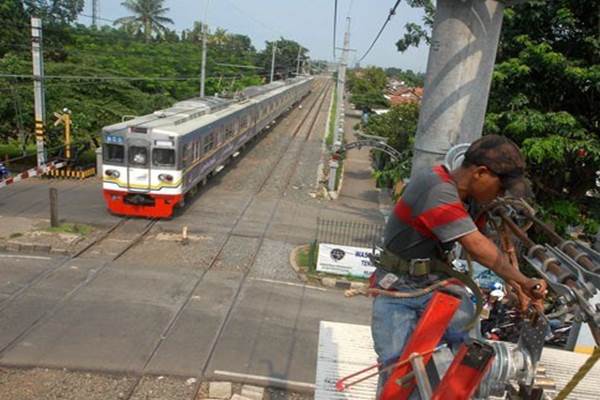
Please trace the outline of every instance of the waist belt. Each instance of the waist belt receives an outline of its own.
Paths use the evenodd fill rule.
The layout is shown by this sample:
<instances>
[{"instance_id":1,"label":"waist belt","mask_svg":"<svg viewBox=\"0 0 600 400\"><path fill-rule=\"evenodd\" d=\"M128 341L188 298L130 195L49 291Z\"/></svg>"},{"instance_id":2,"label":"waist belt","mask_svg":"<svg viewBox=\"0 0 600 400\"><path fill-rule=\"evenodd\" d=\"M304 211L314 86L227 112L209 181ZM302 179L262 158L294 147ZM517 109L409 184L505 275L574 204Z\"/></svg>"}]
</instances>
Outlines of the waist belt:
<instances>
[{"instance_id":1,"label":"waist belt","mask_svg":"<svg viewBox=\"0 0 600 400\"><path fill-rule=\"evenodd\" d=\"M435 264L435 260L427 258L407 260L399 257L388 251L383 251L380 256L378 264L385 270L393 273L397 275L402 275L423 276L433 272L433 264Z\"/></svg>"},{"instance_id":2,"label":"waist belt","mask_svg":"<svg viewBox=\"0 0 600 400\"><path fill-rule=\"evenodd\" d=\"M379 257L378 266L389 272L399 275L423 276L433 272L442 273L448 276L459 280L472 291L476 301L476 309L473 318L464 326L467 331L474 326L483 308L482 294L478 286L469 274L459 272L452 268L448 261L445 261L438 258L405 260L388 251L384 250Z\"/></svg>"}]
</instances>

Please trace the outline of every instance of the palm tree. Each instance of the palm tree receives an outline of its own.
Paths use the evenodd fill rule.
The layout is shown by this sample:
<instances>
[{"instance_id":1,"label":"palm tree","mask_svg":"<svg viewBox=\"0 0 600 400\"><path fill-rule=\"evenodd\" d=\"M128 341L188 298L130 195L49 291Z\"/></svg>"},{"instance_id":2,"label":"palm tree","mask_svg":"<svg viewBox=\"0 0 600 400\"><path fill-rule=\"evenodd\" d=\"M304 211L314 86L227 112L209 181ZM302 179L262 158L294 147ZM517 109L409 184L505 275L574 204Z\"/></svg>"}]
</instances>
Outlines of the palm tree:
<instances>
[{"instance_id":1,"label":"palm tree","mask_svg":"<svg viewBox=\"0 0 600 400\"><path fill-rule=\"evenodd\" d=\"M126 0L120 4L136 15L119 18L113 24L120 25L128 31L136 33L142 32L147 43L154 32L161 33L169 31L164 24L175 24L171 19L163 16L170 9L163 7L164 0Z\"/></svg>"}]
</instances>

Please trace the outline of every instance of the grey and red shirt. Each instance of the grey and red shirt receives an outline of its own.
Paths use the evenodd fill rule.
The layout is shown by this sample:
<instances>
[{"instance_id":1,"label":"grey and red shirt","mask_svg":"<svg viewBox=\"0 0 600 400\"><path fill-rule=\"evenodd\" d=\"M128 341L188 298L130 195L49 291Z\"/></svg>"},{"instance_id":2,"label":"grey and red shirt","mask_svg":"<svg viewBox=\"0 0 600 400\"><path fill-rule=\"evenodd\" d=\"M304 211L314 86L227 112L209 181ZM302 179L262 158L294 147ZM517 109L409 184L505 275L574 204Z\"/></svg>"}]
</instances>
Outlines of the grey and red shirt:
<instances>
[{"instance_id":1,"label":"grey and red shirt","mask_svg":"<svg viewBox=\"0 0 600 400\"><path fill-rule=\"evenodd\" d=\"M418 258L431 258L439 256L439 246L446 248L457 239L478 229L479 222L477 226L467 207L475 211L474 207L469 207L463 203L459 196L457 187L447 169L440 165L416 175L407 186L388 221L384 233L384 248L397 256L406 260ZM423 279L416 279L426 283L439 277L433 276ZM377 279L384 271L377 270L375 278ZM412 276L408 280L413 281Z\"/></svg>"}]
</instances>

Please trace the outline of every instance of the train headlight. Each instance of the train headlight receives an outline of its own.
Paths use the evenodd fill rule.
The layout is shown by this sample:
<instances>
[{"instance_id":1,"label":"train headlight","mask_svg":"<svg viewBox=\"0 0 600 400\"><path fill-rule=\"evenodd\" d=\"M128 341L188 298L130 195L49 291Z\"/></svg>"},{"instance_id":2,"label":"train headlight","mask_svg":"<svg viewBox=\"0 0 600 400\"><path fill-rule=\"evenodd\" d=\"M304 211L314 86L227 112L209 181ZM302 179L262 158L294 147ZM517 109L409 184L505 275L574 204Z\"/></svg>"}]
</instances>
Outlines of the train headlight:
<instances>
[{"instance_id":1,"label":"train headlight","mask_svg":"<svg viewBox=\"0 0 600 400\"><path fill-rule=\"evenodd\" d=\"M168 174L160 174L158 177L159 180L163 182L171 183L173 180L173 176Z\"/></svg>"},{"instance_id":2,"label":"train headlight","mask_svg":"<svg viewBox=\"0 0 600 400\"><path fill-rule=\"evenodd\" d=\"M121 176L120 175L119 171L115 170L106 170L105 173L108 176L117 179Z\"/></svg>"}]
</instances>

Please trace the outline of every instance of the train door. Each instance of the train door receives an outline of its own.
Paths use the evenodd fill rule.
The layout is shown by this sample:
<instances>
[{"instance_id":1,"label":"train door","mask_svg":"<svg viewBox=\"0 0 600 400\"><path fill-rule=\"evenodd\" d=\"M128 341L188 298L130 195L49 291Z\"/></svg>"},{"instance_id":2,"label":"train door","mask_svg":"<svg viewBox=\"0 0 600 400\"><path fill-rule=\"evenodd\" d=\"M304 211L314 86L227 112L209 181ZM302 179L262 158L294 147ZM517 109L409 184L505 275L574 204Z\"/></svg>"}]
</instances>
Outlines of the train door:
<instances>
[{"instance_id":1,"label":"train door","mask_svg":"<svg viewBox=\"0 0 600 400\"><path fill-rule=\"evenodd\" d=\"M137 191L146 192L151 190L151 173L150 150L150 143L147 139L131 138L127 142L127 181L128 189L132 191Z\"/></svg>"}]
</instances>

